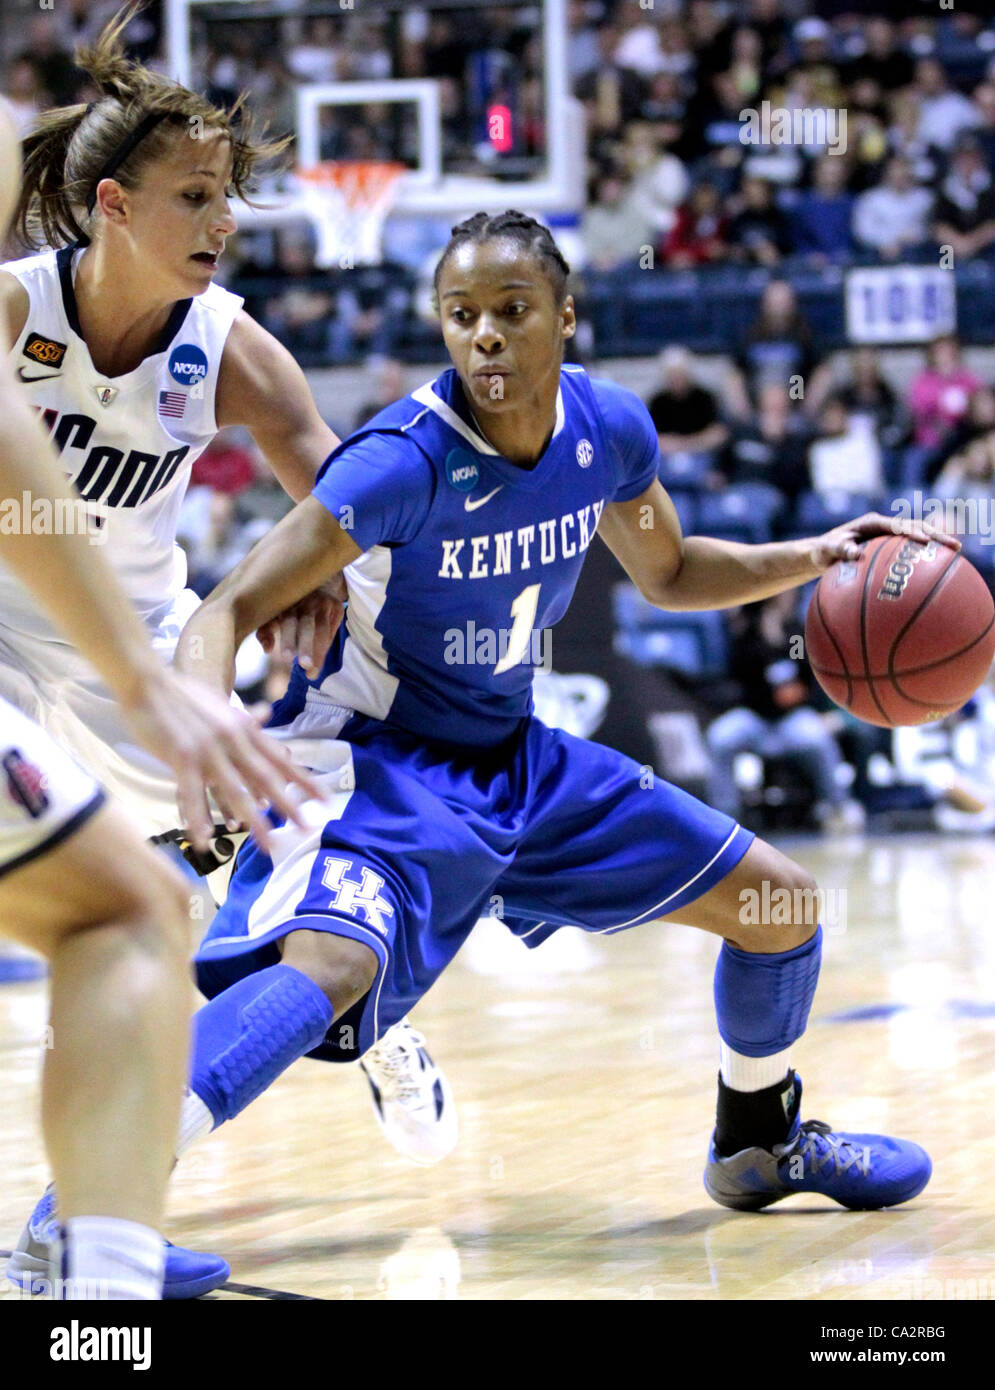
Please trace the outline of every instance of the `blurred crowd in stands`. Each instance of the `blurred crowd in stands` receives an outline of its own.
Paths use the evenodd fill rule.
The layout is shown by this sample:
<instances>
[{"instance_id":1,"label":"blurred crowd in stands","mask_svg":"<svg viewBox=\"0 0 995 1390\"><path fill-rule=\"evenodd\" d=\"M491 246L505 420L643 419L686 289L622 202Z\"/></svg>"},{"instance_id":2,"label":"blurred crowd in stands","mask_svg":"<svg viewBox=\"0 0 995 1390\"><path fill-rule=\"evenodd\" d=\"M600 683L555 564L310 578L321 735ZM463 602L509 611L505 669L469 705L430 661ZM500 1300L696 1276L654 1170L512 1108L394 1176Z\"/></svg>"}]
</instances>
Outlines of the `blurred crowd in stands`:
<instances>
[{"instance_id":1,"label":"blurred crowd in stands","mask_svg":"<svg viewBox=\"0 0 995 1390\"><path fill-rule=\"evenodd\" d=\"M787 277L853 263L937 262L939 246L950 248L954 266L995 255L995 21L987 0L968 0L948 9L918 0L750 0L569 0L569 79L587 114L589 202L580 226L576 269L587 277L635 265L657 271L761 270ZM263 6L254 17L195 16L200 81L216 103L231 103L243 89L276 134L293 132L297 82L431 76L441 83L444 167L451 173L488 173L503 179L539 175L545 148L542 42L537 4L439 8L412 3L301 16L299 6ZM303 223L280 231L250 233L232 242L227 272L238 286L245 280L255 313L312 365L354 360L372 352L416 357L427 342L414 303L427 234L444 239L445 227L387 237L387 264L366 274L307 276L316 269L314 235ZM51 11L24 18L22 42L10 50L2 84L25 129L45 106L93 97L71 62L71 45L96 33L117 0L65 0ZM319 151L323 159L413 159L416 124L405 107L324 108ZM774 112L809 115L793 143L744 143L744 112L761 112L765 104ZM161 4L155 0L130 28L134 52L148 62L162 62ZM510 118L495 140L487 116L505 108ZM600 341L600 355L625 354L626 343Z\"/></svg>"},{"instance_id":2,"label":"blurred crowd in stands","mask_svg":"<svg viewBox=\"0 0 995 1390\"><path fill-rule=\"evenodd\" d=\"M895 510L897 499L928 498L975 510L965 549L994 588L995 394L992 381L967 367L956 335L936 337L912 379L893 379L872 347L843 352L840 268L856 264L937 263L944 247L951 268L995 261L995 18L988 0L947 9L915 0L653 0L569 0L569 78L587 116L589 202L578 230L577 301L588 328L579 351L585 361L664 348L648 406L660 438L661 474L686 531L757 541L812 535L867 509ZM554 678L540 680L541 698L595 735L753 823L858 827L868 815L920 817L949 829L995 828L995 694L985 687L965 713L929 731L877 731L828 706L796 648L808 595L789 594L732 614L663 614L639 600L604 547L592 547L573 609L553 635ZM357 10L305 19L269 5L262 20L229 22L213 14L200 80L216 102L229 103L243 88L277 134L293 130L295 82L428 75L441 79L444 153L448 170L521 178L538 171L544 150L542 55L536 5L434 10L414 4L386 13ZM319 271L313 236L303 224L238 236L227 256L226 281L307 368L371 360L369 398L355 416L330 422L345 434L405 392L404 362L439 362L438 330L424 323L425 245L388 235L389 265ZM224 430L197 463L180 526L195 589L206 594L288 505L248 436ZM0 82L25 130L48 105L93 99L69 55L115 11L118 0L66 0L26 21ZM356 116L329 107L321 126L321 158L412 158L413 125L385 105ZM742 111L780 110L837 114L811 124L807 143L744 144ZM136 57L162 62L161 6L153 2L129 32ZM983 342L992 306L961 302L962 339ZM639 266L671 301L646 297L639 331L630 271ZM486 114L498 104L515 114L500 148L488 136ZM282 675L249 660L242 686L277 689Z\"/></svg>"}]
</instances>

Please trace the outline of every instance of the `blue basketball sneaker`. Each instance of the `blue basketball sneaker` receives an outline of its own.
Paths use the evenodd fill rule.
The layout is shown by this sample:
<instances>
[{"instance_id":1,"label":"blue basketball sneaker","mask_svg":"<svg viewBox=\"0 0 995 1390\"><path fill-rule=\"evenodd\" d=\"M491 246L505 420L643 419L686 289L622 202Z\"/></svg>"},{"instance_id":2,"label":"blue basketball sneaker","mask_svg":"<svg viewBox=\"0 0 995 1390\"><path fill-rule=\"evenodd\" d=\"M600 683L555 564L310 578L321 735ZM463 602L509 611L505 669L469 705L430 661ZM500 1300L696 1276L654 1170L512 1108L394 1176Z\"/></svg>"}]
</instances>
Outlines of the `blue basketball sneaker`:
<instances>
[{"instance_id":1,"label":"blue basketball sneaker","mask_svg":"<svg viewBox=\"0 0 995 1390\"><path fill-rule=\"evenodd\" d=\"M820 1193L853 1210L873 1210L897 1205L917 1196L928 1183L932 1170L930 1156L917 1144L883 1135L836 1132L820 1120L800 1121L801 1081L795 1074L796 1097L793 1117L787 1140L771 1149L748 1148L725 1158L718 1155L713 1134L704 1175L704 1187L716 1203L739 1210L756 1211L796 1193Z\"/></svg>"},{"instance_id":2,"label":"blue basketball sneaker","mask_svg":"<svg viewBox=\"0 0 995 1390\"><path fill-rule=\"evenodd\" d=\"M57 1237L56 1199L54 1185L50 1184L32 1213L21 1237L7 1264L6 1276L9 1281L31 1294L49 1292L51 1275L49 1263L49 1251ZM230 1265L218 1256L191 1251L166 1243L166 1254L163 1299L194 1299L210 1292L227 1282L230 1275Z\"/></svg>"}]
</instances>

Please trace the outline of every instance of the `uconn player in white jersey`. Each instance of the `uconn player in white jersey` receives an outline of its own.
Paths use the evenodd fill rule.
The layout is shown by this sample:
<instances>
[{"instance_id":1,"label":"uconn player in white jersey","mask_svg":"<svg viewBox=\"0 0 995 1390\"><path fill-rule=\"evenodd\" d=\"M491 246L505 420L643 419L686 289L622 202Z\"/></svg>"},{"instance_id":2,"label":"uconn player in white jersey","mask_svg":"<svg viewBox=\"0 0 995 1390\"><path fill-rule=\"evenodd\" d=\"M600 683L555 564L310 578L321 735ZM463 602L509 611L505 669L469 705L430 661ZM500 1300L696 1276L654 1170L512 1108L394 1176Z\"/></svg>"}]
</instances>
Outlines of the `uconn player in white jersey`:
<instances>
[{"instance_id":1,"label":"uconn player in white jersey","mask_svg":"<svg viewBox=\"0 0 995 1390\"><path fill-rule=\"evenodd\" d=\"M109 804L94 780L25 715L0 699L0 931L44 954L51 965L51 1047L46 1051L43 1114L46 1150L59 1186L61 1229L48 1287L61 1298L154 1299L161 1293L164 1258L159 1228L185 1076L189 1025L187 966L188 893L180 875L142 840L123 811ZM29 499L29 513L0 539L0 562L18 574L61 632L69 635L105 678L141 745L172 768L179 781L192 839L208 847L213 826L203 788L210 785L235 814L248 816L266 833L255 797L277 798L295 815L284 791L290 758L241 711L155 659L146 633L99 552L88 545L84 529L69 524L51 533L44 516L79 517L79 506L60 478L52 450L6 358L0 356L0 499L16 508ZM6 229L19 171L15 127L0 99L0 238Z\"/></svg>"},{"instance_id":2,"label":"uconn player in white jersey","mask_svg":"<svg viewBox=\"0 0 995 1390\"><path fill-rule=\"evenodd\" d=\"M533 632L557 622L569 603L586 550L600 534L649 601L663 608L723 608L802 585L894 523L873 514L811 540L754 546L682 535L673 506L659 483L657 430L634 394L561 362L575 324L566 263L545 227L513 210L493 218L481 213L455 228L435 276L451 369L373 419L329 458L310 497L297 505L197 610L181 637L177 662L210 673L220 692L229 689L233 655L245 634L345 567L350 599L346 622L316 679L298 670L272 721L329 795L312 809L309 833L290 825L273 833L271 852L246 841L229 892L198 953L199 983L211 1001L199 1011L189 1085L216 1125L232 1117L316 1039L361 1053L437 981L477 921L499 901L506 926L533 947L567 924L604 935L661 921L685 923L724 938L716 967L715 998L721 1044L717 1119L704 1173L709 1194L728 1207L754 1210L797 1192L820 1192L849 1207L877 1208L911 1199L930 1179L930 1159L918 1145L884 1136L839 1133L800 1115L800 1083L788 1056L804 1029L819 973L821 934L810 914L814 886L805 871L729 819L611 750L544 726L532 709ZM766 886L792 904L786 920L757 924L741 908ZM918 540L937 534L927 527L907 527Z\"/></svg>"},{"instance_id":3,"label":"uconn player in white jersey","mask_svg":"<svg viewBox=\"0 0 995 1390\"><path fill-rule=\"evenodd\" d=\"M255 141L247 112L238 123L191 92L124 58L120 37L130 10L76 59L103 95L95 104L48 111L24 142L25 176L15 224L23 244L46 249L0 268L0 304L7 316L11 356L17 375L50 432L61 466L81 498L108 561L161 652L168 657L197 599L185 586L185 559L175 540L177 516L193 463L220 427L247 426L286 491L297 500L309 494L318 466L339 441L317 412L303 373L287 351L241 309L241 299L212 283L225 243L236 227L227 198L248 189L257 162L282 148ZM21 583L0 575L0 694L40 722L121 800L144 835L162 834L178 827L175 778L137 745L105 686L53 627ZM403 1022L364 1063L378 1120L394 1147L417 1163L434 1163L456 1143L456 1114L448 1084L429 1057L421 1037ZM317 593L269 630L268 640L295 642L304 658L337 621L333 600Z\"/></svg>"}]
</instances>

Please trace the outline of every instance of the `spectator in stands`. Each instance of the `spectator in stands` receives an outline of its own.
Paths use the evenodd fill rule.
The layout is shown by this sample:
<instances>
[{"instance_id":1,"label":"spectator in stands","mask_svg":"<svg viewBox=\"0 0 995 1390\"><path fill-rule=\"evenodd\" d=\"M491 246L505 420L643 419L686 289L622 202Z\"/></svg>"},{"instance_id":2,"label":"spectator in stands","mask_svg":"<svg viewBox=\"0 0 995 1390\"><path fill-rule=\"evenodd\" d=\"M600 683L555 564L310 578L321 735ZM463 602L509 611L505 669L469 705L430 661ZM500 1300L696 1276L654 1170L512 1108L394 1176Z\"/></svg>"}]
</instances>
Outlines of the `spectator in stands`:
<instances>
[{"instance_id":1,"label":"spectator in stands","mask_svg":"<svg viewBox=\"0 0 995 1390\"><path fill-rule=\"evenodd\" d=\"M776 72L779 66L779 56L786 45L789 26L783 12L783 0L748 0L746 20L750 27L760 38L762 50L762 67L765 72Z\"/></svg>"},{"instance_id":2,"label":"spectator in stands","mask_svg":"<svg viewBox=\"0 0 995 1390\"><path fill-rule=\"evenodd\" d=\"M895 94L890 103L890 123L887 134L888 149L891 154L905 158L912 168L914 181L920 185L931 185L938 176L943 157L938 148L927 140L920 130L920 115L917 95L913 89L907 89Z\"/></svg>"},{"instance_id":3,"label":"spectator in stands","mask_svg":"<svg viewBox=\"0 0 995 1390\"><path fill-rule=\"evenodd\" d=\"M215 492L237 497L259 480L260 472L257 463L258 456L251 438L241 429L226 428L219 430L193 465L190 483L191 487L206 486Z\"/></svg>"},{"instance_id":4,"label":"spectator in stands","mask_svg":"<svg viewBox=\"0 0 995 1390\"><path fill-rule=\"evenodd\" d=\"M599 60L598 29L594 21L599 11L586 0L570 0L568 12L568 67L570 79L575 85L578 79L597 69Z\"/></svg>"},{"instance_id":5,"label":"spectator in stands","mask_svg":"<svg viewBox=\"0 0 995 1390\"><path fill-rule=\"evenodd\" d=\"M655 244L675 226L678 208L687 195L689 180L685 167L675 153L665 147L659 133L659 127L650 122L632 121L625 133L625 140L620 153L621 161L631 176L633 201L641 207L652 228L651 241Z\"/></svg>"},{"instance_id":6,"label":"spectator in stands","mask_svg":"<svg viewBox=\"0 0 995 1390\"><path fill-rule=\"evenodd\" d=\"M699 84L689 111L688 121L697 143L696 154L705 161L703 165L708 177L717 182L725 193L734 186L747 148L742 141L743 124L740 118L743 102L733 76L727 72L720 72L714 76L709 85Z\"/></svg>"},{"instance_id":7,"label":"spectator in stands","mask_svg":"<svg viewBox=\"0 0 995 1390\"><path fill-rule=\"evenodd\" d=\"M262 56L252 81L253 112L268 125L273 133L280 136L296 130L296 85L285 67L281 54Z\"/></svg>"},{"instance_id":8,"label":"spectator in stands","mask_svg":"<svg viewBox=\"0 0 995 1390\"><path fill-rule=\"evenodd\" d=\"M734 26L728 15L726 8L715 0L690 0L685 21L696 60L696 72L700 84L707 85L718 73L727 71L730 64Z\"/></svg>"},{"instance_id":9,"label":"spectator in stands","mask_svg":"<svg viewBox=\"0 0 995 1390\"><path fill-rule=\"evenodd\" d=\"M793 411L787 388L783 384L769 383L760 390L756 419L736 427L718 466L726 480L735 484L757 482L775 486L792 506L798 495L807 488L809 479L806 446L807 431L802 419Z\"/></svg>"},{"instance_id":10,"label":"spectator in stands","mask_svg":"<svg viewBox=\"0 0 995 1390\"><path fill-rule=\"evenodd\" d=\"M728 228L728 238L731 260L774 268L790 249L787 219L775 202L772 186L768 180L748 175L743 180L741 192Z\"/></svg>"},{"instance_id":11,"label":"spectator in stands","mask_svg":"<svg viewBox=\"0 0 995 1390\"><path fill-rule=\"evenodd\" d=\"M626 123L636 118L644 92L644 83L639 74L621 63L615 56L620 34L616 26L608 24L597 29L600 56L596 67L581 78L575 86L575 95L586 105L588 137L596 147L599 137L620 137Z\"/></svg>"},{"instance_id":12,"label":"spectator in stands","mask_svg":"<svg viewBox=\"0 0 995 1390\"><path fill-rule=\"evenodd\" d=\"M846 152L851 168L851 182L854 192L862 192L880 180L882 165L889 152L889 132L890 116L887 102L878 84L871 79L865 78L853 84L848 93L847 105Z\"/></svg>"},{"instance_id":13,"label":"spectator in stands","mask_svg":"<svg viewBox=\"0 0 995 1390\"><path fill-rule=\"evenodd\" d=\"M382 410L406 395L405 375L402 363L392 358L370 359L367 365L373 371L375 387L373 396L358 409L353 426L354 431L360 429Z\"/></svg>"},{"instance_id":14,"label":"spectator in stands","mask_svg":"<svg viewBox=\"0 0 995 1390\"><path fill-rule=\"evenodd\" d=\"M839 491L874 496L881 492L884 484L881 451L872 423L865 414L851 414L840 395L833 395L826 400L819 414L816 436L809 447L809 467L811 487L823 495Z\"/></svg>"},{"instance_id":15,"label":"spectator in stands","mask_svg":"<svg viewBox=\"0 0 995 1390\"><path fill-rule=\"evenodd\" d=\"M977 112L978 123L973 132L980 145L986 166L990 171L995 172L995 82L987 81L978 85L973 94L973 102Z\"/></svg>"},{"instance_id":16,"label":"spectator in stands","mask_svg":"<svg viewBox=\"0 0 995 1390\"><path fill-rule=\"evenodd\" d=\"M848 167L844 158L826 155L816 162L812 189L800 194L788 213L789 233L795 252L818 264L846 260L853 250L852 224L854 197L847 189Z\"/></svg>"},{"instance_id":17,"label":"spectator in stands","mask_svg":"<svg viewBox=\"0 0 995 1390\"><path fill-rule=\"evenodd\" d=\"M348 80L380 80L391 77L392 59L385 24L381 21L356 12L348 20L341 51L344 67L342 75Z\"/></svg>"},{"instance_id":18,"label":"spectator in stands","mask_svg":"<svg viewBox=\"0 0 995 1390\"><path fill-rule=\"evenodd\" d=\"M748 751L765 759L780 758L797 764L810 781L815 801L814 812L823 830L836 833L862 828L865 818L860 804L849 800L837 776L844 759L825 721L813 706L811 680L798 648L801 623L797 611L797 594L790 591L737 611L731 621L737 629L733 646L732 673L742 686L744 701L711 723L705 736L714 764L708 795L709 803L738 819L742 812L740 791L735 778L736 757Z\"/></svg>"},{"instance_id":19,"label":"spectator in stands","mask_svg":"<svg viewBox=\"0 0 995 1390\"><path fill-rule=\"evenodd\" d=\"M234 497L230 493L217 492L207 486L189 489L183 502L178 529L178 540L187 552L190 587L202 597L206 596L240 561L269 526L267 521L246 521L240 517Z\"/></svg>"},{"instance_id":20,"label":"spectator in stands","mask_svg":"<svg viewBox=\"0 0 995 1390\"><path fill-rule=\"evenodd\" d=\"M861 347L852 352L849 357L850 381L837 394L852 418L865 418L873 434L885 448L894 449L905 443L909 435L911 424L909 413L898 395L881 371L878 353L871 347Z\"/></svg>"},{"instance_id":21,"label":"spectator in stands","mask_svg":"<svg viewBox=\"0 0 995 1390\"><path fill-rule=\"evenodd\" d=\"M723 211L718 190L712 182L701 182L693 191L689 199L678 211L675 224L660 246L660 256L670 269L685 269L717 263L725 259L728 253L727 236L728 220Z\"/></svg>"},{"instance_id":22,"label":"spectator in stands","mask_svg":"<svg viewBox=\"0 0 995 1390\"><path fill-rule=\"evenodd\" d=\"M910 163L906 158L894 157L887 164L882 184L859 195L854 205L853 234L860 246L877 254L881 260L893 261L924 246L928 238L929 216L934 197L929 190L916 185Z\"/></svg>"},{"instance_id":23,"label":"spectator in stands","mask_svg":"<svg viewBox=\"0 0 995 1390\"><path fill-rule=\"evenodd\" d=\"M916 65L914 90L918 98L919 110L919 135L927 142L944 151L951 150L961 133L974 127L978 122L978 112L969 99L950 85L947 74L941 62L935 58L923 58Z\"/></svg>"},{"instance_id":24,"label":"spectator in stands","mask_svg":"<svg viewBox=\"0 0 995 1390\"><path fill-rule=\"evenodd\" d=\"M288 287L281 293L267 301L261 315L264 326L296 355L305 354L321 358L328 350L329 324L333 319L336 301L327 288L310 288L300 283L301 278L315 273L313 249L308 239L287 230L280 237L276 271L288 279Z\"/></svg>"},{"instance_id":25,"label":"spectator in stands","mask_svg":"<svg viewBox=\"0 0 995 1390\"><path fill-rule=\"evenodd\" d=\"M970 449L980 441L985 441L986 449L991 449L995 436L995 392L989 386L980 386L971 394L965 414L942 437L936 446L925 459L924 468L925 481L932 482L946 474L947 481L963 476L963 465Z\"/></svg>"},{"instance_id":26,"label":"spectator in stands","mask_svg":"<svg viewBox=\"0 0 995 1390\"><path fill-rule=\"evenodd\" d=\"M38 69L30 55L22 54L13 60L8 69L4 80L3 91L19 134L24 136L34 127L41 112L52 104L50 94L44 89Z\"/></svg>"},{"instance_id":27,"label":"spectator in stands","mask_svg":"<svg viewBox=\"0 0 995 1390\"><path fill-rule=\"evenodd\" d=\"M991 173L985 163L980 143L973 134L961 135L955 147L949 170L940 187L934 216L933 235L940 244L950 246L958 263L989 251L995 244L995 187Z\"/></svg>"},{"instance_id":28,"label":"spectator in stands","mask_svg":"<svg viewBox=\"0 0 995 1390\"><path fill-rule=\"evenodd\" d=\"M661 23L635 0L623 0L618 16L620 32L614 55L616 61L623 67L635 72L645 80L664 67L664 55L661 43Z\"/></svg>"},{"instance_id":29,"label":"spectator in stands","mask_svg":"<svg viewBox=\"0 0 995 1390\"><path fill-rule=\"evenodd\" d=\"M650 123L657 148L683 159L694 153L694 143L686 129L688 118L688 101L683 89L681 79L671 72L660 72L653 77L639 106L638 114L640 121Z\"/></svg>"},{"instance_id":30,"label":"spectator in stands","mask_svg":"<svg viewBox=\"0 0 995 1390\"><path fill-rule=\"evenodd\" d=\"M761 301L760 312L748 330L736 358L738 371L730 383L731 407L738 417L748 419L751 414L750 400L758 400L760 391L766 384L775 384L785 389L797 388L793 399L803 398L807 409L816 409L829 379L828 367L818 362L810 327L798 304L794 288L786 281L774 280L767 285Z\"/></svg>"},{"instance_id":31,"label":"spectator in stands","mask_svg":"<svg viewBox=\"0 0 995 1390\"><path fill-rule=\"evenodd\" d=\"M69 50L62 42L50 14L43 13L28 21L24 50L31 58L49 102L59 106L73 104L77 99L84 79Z\"/></svg>"},{"instance_id":32,"label":"spectator in stands","mask_svg":"<svg viewBox=\"0 0 995 1390\"><path fill-rule=\"evenodd\" d=\"M585 265L594 269L611 270L626 264L635 264L642 253L654 245L655 231L644 203L629 184L615 171L604 173L598 180L581 222L581 235Z\"/></svg>"},{"instance_id":33,"label":"spectator in stands","mask_svg":"<svg viewBox=\"0 0 995 1390\"><path fill-rule=\"evenodd\" d=\"M886 93L911 85L915 75L915 63L911 56L900 47L894 25L887 17L870 15L863 26L863 51L848 64L844 74L851 84L863 78L872 78Z\"/></svg>"},{"instance_id":34,"label":"spectator in stands","mask_svg":"<svg viewBox=\"0 0 995 1390\"><path fill-rule=\"evenodd\" d=\"M926 366L913 380L909 388L908 403L913 419L914 443L932 447L938 443L945 431L957 424L966 413L971 396L982 384L980 378L963 364L959 342L955 335L942 335L933 341L927 349Z\"/></svg>"},{"instance_id":35,"label":"spectator in stands","mask_svg":"<svg viewBox=\"0 0 995 1390\"><path fill-rule=\"evenodd\" d=\"M803 74L809 79L804 85L805 98L800 104L824 108L840 108L843 104L845 95L839 68L830 55L831 29L824 19L814 15L799 19L792 32L792 40L798 56L795 65L790 74L783 104L792 106L791 92L799 90L798 76Z\"/></svg>"},{"instance_id":36,"label":"spectator in stands","mask_svg":"<svg viewBox=\"0 0 995 1390\"><path fill-rule=\"evenodd\" d=\"M660 356L661 387L648 402L648 408L657 430L660 453L715 453L728 441L729 431L720 419L715 395L695 380L693 355L681 346L670 346Z\"/></svg>"},{"instance_id":37,"label":"spectator in stands","mask_svg":"<svg viewBox=\"0 0 995 1390\"><path fill-rule=\"evenodd\" d=\"M304 39L290 47L286 55L286 66L298 81L315 83L336 81L342 76L343 54L340 44L342 31L327 18L318 17L308 21Z\"/></svg>"},{"instance_id":38,"label":"spectator in stands","mask_svg":"<svg viewBox=\"0 0 995 1390\"><path fill-rule=\"evenodd\" d=\"M733 32L728 72L746 104L754 102L761 90L763 79L763 43L759 33L752 28L740 27Z\"/></svg>"}]
</instances>

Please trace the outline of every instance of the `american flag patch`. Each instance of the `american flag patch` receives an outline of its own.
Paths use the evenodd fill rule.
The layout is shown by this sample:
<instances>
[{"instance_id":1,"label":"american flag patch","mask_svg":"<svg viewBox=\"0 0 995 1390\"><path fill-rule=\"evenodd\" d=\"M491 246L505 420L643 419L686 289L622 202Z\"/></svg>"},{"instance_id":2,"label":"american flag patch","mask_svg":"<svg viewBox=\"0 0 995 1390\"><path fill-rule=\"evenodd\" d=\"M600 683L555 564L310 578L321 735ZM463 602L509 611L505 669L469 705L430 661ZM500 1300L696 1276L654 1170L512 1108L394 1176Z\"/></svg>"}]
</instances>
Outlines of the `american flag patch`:
<instances>
[{"instance_id":1,"label":"american flag patch","mask_svg":"<svg viewBox=\"0 0 995 1390\"><path fill-rule=\"evenodd\" d=\"M186 401L186 394L182 392L176 392L163 390L159 392L158 403L158 413L163 416L178 418L183 417Z\"/></svg>"}]
</instances>

